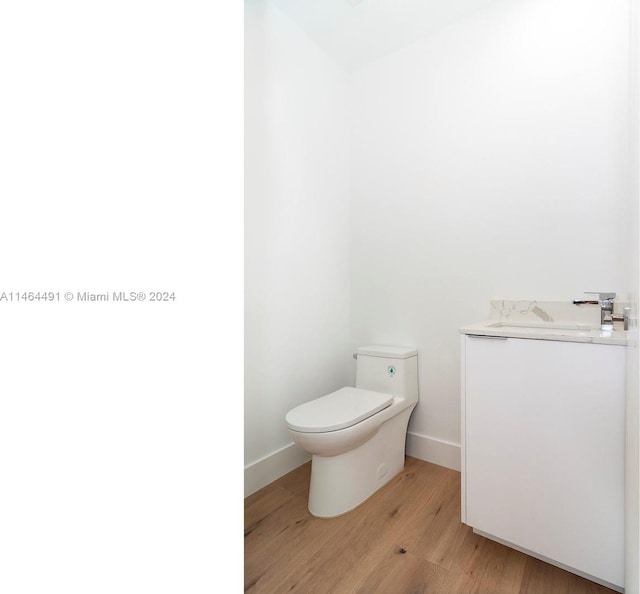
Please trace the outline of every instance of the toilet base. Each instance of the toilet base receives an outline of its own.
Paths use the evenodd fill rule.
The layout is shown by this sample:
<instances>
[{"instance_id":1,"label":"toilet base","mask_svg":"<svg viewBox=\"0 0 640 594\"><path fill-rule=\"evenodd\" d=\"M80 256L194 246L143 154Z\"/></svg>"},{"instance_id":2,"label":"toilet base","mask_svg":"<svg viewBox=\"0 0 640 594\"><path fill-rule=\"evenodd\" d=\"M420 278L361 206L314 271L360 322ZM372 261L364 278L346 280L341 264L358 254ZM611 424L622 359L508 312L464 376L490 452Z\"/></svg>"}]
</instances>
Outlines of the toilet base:
<instances>
[{"instance_id":1,"label":"toilet base","mask_svg":"<svg viewBox=\"0 0 640 594\"><path fill-rule=\"evenodd\" d=\"M406 433L410 415L414 407L411 406L382 424L377 433L366 442L354 449L336 456L326 457L313 454L308 508L312 515L322 518L336 517L352 510L367 499L404 469Z\"/></svg>"}]
</instances>

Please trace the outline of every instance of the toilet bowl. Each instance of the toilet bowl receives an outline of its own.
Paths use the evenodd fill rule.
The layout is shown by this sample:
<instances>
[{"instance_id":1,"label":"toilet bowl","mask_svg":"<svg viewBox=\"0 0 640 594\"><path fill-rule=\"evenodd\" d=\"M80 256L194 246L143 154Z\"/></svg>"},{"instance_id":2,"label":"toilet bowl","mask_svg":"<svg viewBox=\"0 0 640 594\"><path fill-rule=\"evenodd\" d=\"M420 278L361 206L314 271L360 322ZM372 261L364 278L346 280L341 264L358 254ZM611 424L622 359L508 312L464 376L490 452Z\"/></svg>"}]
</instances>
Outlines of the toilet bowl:
<instances>
[{"instance_id":1,"label":"toilet bowl","mask_svg":"<svg viewBox=\"0 0 640 594\"><path fill-rule=\"evenodd\" d=\"M326 518L338 516L351 510L367 499L388 482L404 468L406 432L410 416L418 401L417 351L413 348L374 345L357 348L356 387L345 387L292 409L286 416L286 423L293 441L313 456L308 508L314 516Z\"/></svg>"}]
</instances>

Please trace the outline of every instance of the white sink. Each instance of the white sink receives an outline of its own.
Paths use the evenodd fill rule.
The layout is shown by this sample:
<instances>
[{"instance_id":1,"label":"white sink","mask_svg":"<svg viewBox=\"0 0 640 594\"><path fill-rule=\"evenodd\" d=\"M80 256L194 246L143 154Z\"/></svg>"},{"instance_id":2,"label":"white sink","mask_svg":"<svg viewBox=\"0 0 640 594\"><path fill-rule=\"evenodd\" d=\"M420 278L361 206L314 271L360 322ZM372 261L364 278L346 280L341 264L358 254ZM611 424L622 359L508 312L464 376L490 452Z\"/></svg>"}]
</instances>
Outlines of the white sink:
<instances>
[{"instance_id":1,"label":"white sink","mask_svg":"<svg viewBox=\"0 0 640 594\"><path fill-rule=\"evenodd\" d=\"M545 340L592 343L625 345L627 340L626 333L622 329L608 330L602 330L599 326L583 323L547 323L543 322L537 323L512 322L504 320L491 320L463 327L458 330L463 334L489 337L522 338Z\"/></svg>"},{"instance_id":2,"label":"white sink","mask_svg":"<svg viewBox=\"0 0 640 594\"><path fill-rule=\"evenodd\" d=\"M509 331L524 331L535 334L556 334L569 335L573 334L578 335L583 335L588 334L595 330L600 332L600 328L594 328L586 324L563 325L561 324L543 324L545 323L538 324L510 323L502 321L486 324L486 328L494 328Z\"/></svg>"}]
</instances>

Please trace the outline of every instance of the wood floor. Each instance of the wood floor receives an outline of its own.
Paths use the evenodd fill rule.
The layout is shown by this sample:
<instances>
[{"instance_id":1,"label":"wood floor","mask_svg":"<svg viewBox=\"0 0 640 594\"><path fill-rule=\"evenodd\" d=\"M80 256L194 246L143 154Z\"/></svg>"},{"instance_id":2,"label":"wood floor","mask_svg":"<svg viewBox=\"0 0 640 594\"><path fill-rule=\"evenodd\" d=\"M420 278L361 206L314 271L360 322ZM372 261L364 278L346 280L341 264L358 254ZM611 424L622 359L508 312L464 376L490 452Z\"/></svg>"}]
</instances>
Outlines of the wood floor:
<instances>
[{"instance_id":1,"label":"wood floor","mask_svg":"<svg viewBox=\"0 0 640 594\"><path fill-rule=\"evenodd\" d=\"M259 594L301 593L478 594L518 593L523 594L609 594L613 591L477 535L460 522L460 473L408 457L404 471L362 505L349 513L335 519L317 519L307 509L310 462L245 499L245 591Z\"/></svg>"}]
</instances>

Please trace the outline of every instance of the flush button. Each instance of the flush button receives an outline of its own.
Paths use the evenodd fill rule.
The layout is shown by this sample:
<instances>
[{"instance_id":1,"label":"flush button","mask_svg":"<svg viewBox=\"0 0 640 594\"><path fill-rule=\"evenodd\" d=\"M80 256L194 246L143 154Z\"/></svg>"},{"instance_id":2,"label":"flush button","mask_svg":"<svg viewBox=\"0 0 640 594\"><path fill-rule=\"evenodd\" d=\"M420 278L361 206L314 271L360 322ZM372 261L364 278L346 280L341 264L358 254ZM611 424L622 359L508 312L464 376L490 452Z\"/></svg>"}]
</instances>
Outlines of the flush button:
<instances>
[{"instance_id":1,"label":"flush button","mask_svg":"<svg viewBox=\"0 0 640 594\"><path fill-rule=\"evenodd\" d=\"M394 377L396 373L396 368L393 366L389 366L387 369L387 373L390 377Z\"/></svg>"}]
</instances>

